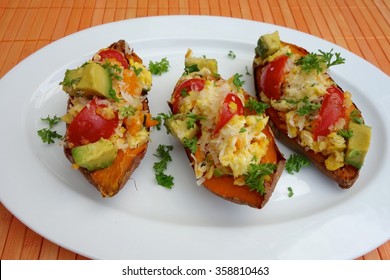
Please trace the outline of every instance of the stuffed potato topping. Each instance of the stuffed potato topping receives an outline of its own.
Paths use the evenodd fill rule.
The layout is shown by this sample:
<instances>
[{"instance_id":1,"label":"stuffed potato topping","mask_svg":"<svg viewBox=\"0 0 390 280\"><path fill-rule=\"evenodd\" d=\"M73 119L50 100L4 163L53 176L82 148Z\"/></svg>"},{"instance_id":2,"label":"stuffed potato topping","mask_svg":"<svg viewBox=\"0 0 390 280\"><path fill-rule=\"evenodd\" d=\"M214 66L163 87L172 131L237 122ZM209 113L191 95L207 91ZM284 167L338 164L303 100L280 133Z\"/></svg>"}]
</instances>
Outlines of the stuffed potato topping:
<instances>
[{"instance_id":1,"label":"stuffed potato topping","mask_svg":"<svg viewBox=\"0 0 390 280\"><path fill-rule=\"evenodd\" d=\"M361 112L352 101L351 93L343 90L329 75L328 68L338 64L344 63L344 59L337 53L321 51L317 54L308 52L304 49L291 44L280 41L278 32L260 36L256 49L256 53L253 64L255 79L255 85L258 98L269 105L266 111L270 118L270 122L276 136L289 146L305 155L325 174L343 188L350 188L358 177L360 169L364 163L364 159L369 147L371 135L371 127L365 125Z\"/></svg>"},{"instance_id":2,"label":"stuffed potato topping","mask_svg":"<svg viewBox=\"0 0 390 280\"><path fill-rule=\"evenodd\" d=\"M171 133L178 138L185 148L194 171L197 183L203 185L212 192L225 199L241 204L245 204L257 208L262 208L269 200L285 164L285 160L277 148L271 131L268 125L268 117L264 114L265 104L258 102L247 93L242 87L243 83L240 79L240 75L236 74L228 80L223 79L218 75L217 63L214 59L198 58L193 57L190 49L185 58L185 72L176 84L169 103L173 115L166 121L166 125Z\"/></svg>"},{"instance_id":3,"label":"stuffed potato topping","mask_svg":"<svg viewBox=\"0 0 390 280\"><path fill-rule=\"evenodd\" d=\"M73 167L81 172L100 192L103 197L110 197L114 195L123 187L134 170L138 166L146 151L149 140L149 127L155 124L150 115L146 94L150 90L152 80L150 71L142 64L142 60L138 57L125 41L121 40L106 48L99 50L91 59L76 69L66 70L64 79L61 83L63 90L69 95L67 113L61 118L66 124L66 130L64 151L68 159L73 163Z\"/></svg>"}]
</instances>

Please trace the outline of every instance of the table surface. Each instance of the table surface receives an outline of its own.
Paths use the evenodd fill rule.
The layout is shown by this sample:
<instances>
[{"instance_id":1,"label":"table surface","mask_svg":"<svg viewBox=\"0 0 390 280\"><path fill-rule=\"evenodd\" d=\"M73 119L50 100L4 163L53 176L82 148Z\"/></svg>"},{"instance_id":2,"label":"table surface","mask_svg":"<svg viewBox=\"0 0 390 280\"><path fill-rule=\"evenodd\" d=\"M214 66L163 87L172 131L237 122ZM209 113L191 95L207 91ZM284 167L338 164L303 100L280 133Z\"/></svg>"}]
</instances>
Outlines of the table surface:
<instances>
[{"instance_id":1,"label":"table surface","mask_svg":"<svg viewBox=\"0 0 390 280\"><path fill-rule=\"evenodd\" d=\"M263 0L106 0L66 0L62 1L52 0L0 0L0 77L4 76L8 71L24 58L50 43L75 32L97 25L131 18L162 15L210 15L240 18L280 25L305 32L335 43L347 49L375 65L385 73L390 76L390 0ZM57 245L44 238L27 227L9 212L4 206L0 203L0 259L87 259L82 256ZM363 260L390 260L390 240L379 247L357 259Z\"/></svg>"}]
</instances>

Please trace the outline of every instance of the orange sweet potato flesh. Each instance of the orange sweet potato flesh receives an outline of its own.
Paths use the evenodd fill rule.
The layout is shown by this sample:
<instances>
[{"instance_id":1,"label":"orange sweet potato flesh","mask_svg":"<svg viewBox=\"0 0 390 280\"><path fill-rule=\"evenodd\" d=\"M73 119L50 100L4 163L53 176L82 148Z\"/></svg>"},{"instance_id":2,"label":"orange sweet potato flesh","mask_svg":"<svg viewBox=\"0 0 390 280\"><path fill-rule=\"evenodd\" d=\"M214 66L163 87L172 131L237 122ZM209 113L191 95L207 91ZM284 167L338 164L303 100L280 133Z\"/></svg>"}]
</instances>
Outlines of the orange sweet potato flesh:
<instances>
[{"instance_id":1,"label":"orange sweet potato flesh","mask_svg":"<svg viewBox=\"0 0 390 280\"><path fill-rule=\"evenodd\" d=\"M263 208L270 198L273 192L277 182L283 171L285 164L285 160L276 146L272 132L268 125L263 131L267 136L270 141L267 153L262 159L262 163L272 163L277 164L277 168L275 172L271 177L270 181L265 181L265 189L266 191L264 195L252 190L247 186L240 186L234 185L234 178L230 176L213 177L207 180L203 183L204 187L213 193L225 199L235 203L247 205L256 208Z\"/></svg>"},{"instance_id":2,"label":"orange sweet potato flesh","mask_svg":"<svg viewBox=\"0 0 390 280\"><path fill-rule=\"evenodd\" d=\"M79 167L78 169L91 184L100 192L103 197L111 197L118 193L123 187L126 183L135 169L137 168L144 156L146 152L147 148L147 144L134 149L128 149L125 151L119 150L117 156L112 165L108 167L103 169L97 170L91 172L84 168ZM73 163L73 160L70 149L65 149L65 153L68 159Z\"/></svg>"},{"instance_id":3,"label":"orange sweet potato flesh","mask_svg":"<svg viewBox=\"0 0 390 280\"><path fill-rule=\"evenodd\" d=\"M266 110L266 112L269 117L269 123L271 128L274 133L275 137L287 146L291 148L295 151L304 155L322 172L328 177L335 182L342 188L350 188L356 181L359 175L359 170L353 166L347 165L334 171L328 170L325 166L326 157L319 153L315 153L314 151L304 148L298 143L296 138L293 139L288 137L287 128L283 115L284 114L269 106ZM262 69L264 66L257 66L254 62L253 66L254 70L254 80L257 97L260 98L260 82ZM282 42L283 45L288 45L293 53L304 55L308 54L307 50L292 44ZM355 104L353 108L356 108Z\"/></svg>"}]
</instances>

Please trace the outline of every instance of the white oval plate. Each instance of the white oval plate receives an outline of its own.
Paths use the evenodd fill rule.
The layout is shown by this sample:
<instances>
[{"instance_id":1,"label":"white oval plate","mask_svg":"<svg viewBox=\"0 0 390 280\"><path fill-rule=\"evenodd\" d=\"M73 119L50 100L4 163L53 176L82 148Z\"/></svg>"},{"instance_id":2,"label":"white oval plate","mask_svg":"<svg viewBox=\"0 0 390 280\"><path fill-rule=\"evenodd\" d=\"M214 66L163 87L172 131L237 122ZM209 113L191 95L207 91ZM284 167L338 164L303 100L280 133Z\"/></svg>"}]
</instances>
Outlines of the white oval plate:
<instances>
[{"instance_id":1,"label":"white oval plate","mask_svg":"<svg viewBox=\"0 0 390 280\"><path fill-rule=\"evenodd\" d=\"M133 19L102 25L73 34L51 44L35 53L20 63L0 80L1 101L0 106L1 126L0 197L3 204L26 225L49 240L87 257L99 259L353 259L379 246L390 237L390 176L385 173L390 171L389 133L390 80L387 75L359 57L340 47L310 35L278 26L251 21L220 17L188 16L168 16ZM67 100L59 85L66 69L80 65L96 51L120 39L128 40L146 64L166 57L171 65L168 73L155 77L149 99L152 113L169 112L166 103L176 82L184 68L184 56L188 48L193 49L195 55L216 58L219 62L219 72L225 79L237 73L244 75L246 90L254 93L253 76L245 74L247 67L250 72L256 42L260 34L279 30L282 40L302 46L311 51L334 49L346 58L346 64L331 68L331 75L344 89L352 92L354 101L363 112L367 124L373 127L372 144L360 177L352 189L342 190L311 166L294 175L283 174L271 199L264 209L260 210L234 204L218 198L196 184L192 170L180 144L162 130L152 132L150 146L145 158L123 190L115 198L105 199L76 171L72 170L60 146L43 144L36 132L45 126L39 118L64 114ZM159 144L172 144L174 149L167 173L175 176L175 187L170 190L156 185L152 164L158 160L153 154ZM288 198L288 187L292 187L295 196ZM291 153L288 149L280 145L286 157ZM234 60L227 55L231 50L237 55ZM59 126L59 132L64 133L64 126Z\"/></svg>"}]
</instances>

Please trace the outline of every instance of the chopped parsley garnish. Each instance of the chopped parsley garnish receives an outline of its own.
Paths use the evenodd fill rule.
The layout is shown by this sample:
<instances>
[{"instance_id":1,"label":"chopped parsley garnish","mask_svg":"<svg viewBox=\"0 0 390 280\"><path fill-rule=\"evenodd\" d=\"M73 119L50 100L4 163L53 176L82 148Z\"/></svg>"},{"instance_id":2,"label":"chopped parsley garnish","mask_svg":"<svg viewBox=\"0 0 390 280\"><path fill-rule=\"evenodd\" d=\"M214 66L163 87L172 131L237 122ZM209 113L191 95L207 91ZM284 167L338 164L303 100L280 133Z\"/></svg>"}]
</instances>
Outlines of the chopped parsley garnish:
<instances>
[{"instance_id":1,"label":"chopped parsley garnish","mask_svg":"<svg viewBox=\"0 0 390 280\"><path fill-rule=\"evenodd\" d=\"M41 120L48 123L49 127L50 128L44 128L37 131L38 134L41 138L43 142L44 143L51 144L55 142L55 139L61 139L64 137L56 132L58 131L54 131L53 128L53 127L61 121L61 118L60 118L55 115L52 119L50 116L49 116L45 118L41 118Z\"/></svg>"},{"instance_id":2,"label":"chopped parsley garnish","mask_svg":"<svg viewBox=\"0 0 390 280\"><path fill-rule=\"evenodd\" d=\"M190 150L192 154L196 154L195 153L197 149L197 141L198 141L197 137L196 137L189 139L185 137L183 139L183 145Z\"/></svg>"},{"instance_id":3,"label":"chopped parsley garnish","mask_svg":"<svg viewBox=\"0 0 390 280\"><path fill-rule=\"evenodd\" d=\"M133 116L135 114L136 110L136 108L130 105L128 106L124 106L119 108L119 114L124 118L131 116Z\"/></svg>"},{"instance_id":4,"label":"chopped parsley garnish","mask_svg":"<svg viewBox=\"0 0 390 280\"><path fill-rule=\"evenodd\" d=\"M50 130L52 128L61 121L61 118L56 116L56 114L52 119L49 115L45 118L41 118L41 120L48 123L49 125Z\"/></svg>"},{"instance_id":5,"label":"chopped parsley garnish","mask_svg":"<svg viewBox=\"0 0 390 280\"><path fill-rule=\"evenodd\" d=\"M102 66L106 71L109 75L111 79L122 80L122 76L120 74L122 71L121 67L117 64L108 62L105 62Z\"/></svg>"},{"instance_id":6,"label":"chopped parsley garnish","mask_svg":"<svg viewBox=\"0 0 390 280\"><path fill-rule=\"evenodd\" d=\"M195 64L185 67L185 71L184 72L185 74L189 74L191 73L200 71L200 70L197 64Z\"/></svg>"},{"instance_id":7,"label":"chopped parsley garnish","mask_svg":"<svg viewBox=\"0 0 390 280\"><path fill-rule=\"evenodd\" d=\"M205 116L200 116L191 112L186 115L187 122L186 120L187 128L188 129L189 129L193 128L196 122L207 118L203 117Z\"/></svg>"},{"instance_id":8,"label":"chopped parsley garnish","mask_svg":"<svg viewBox=\"0 0 390 280\"><path fill-rule=\"evenodd\" d=\"M245 107L251 110L256 112L256 113L260 115L264 113L264 112L269 106L268 104L258 101L257 100L253 98L250 98L246 101L245 106Z\"/></svg>"},{"instance_id":9,"label":"chopped parsley garnish","mask_svg":"<svg viewBox=\"0 0 390 280\"><path fill-rule=\"evenodd\" d=\"M310 53L298 59L297 64L300 65L303 71L308 72L315 70L319 73L320 73L325 70L332 66L345 63L345 59L340 56L340 53L332 53L334 49L331 49L330 52L324 52L320 50L319 49L319 54L314 53ZM323 68L326 67L325 69Z\"/></svg>"},{"instance_id":10,"label":"chopped parsley garnish","mask_svg":"<svg viewBox=\"0 0 390 280\"><path fill-rule=\"evenodd\" d=\"M112 87L109 91L109 97L115 101L115 102L119 102L120 101L116 94L116 92Z\"/></svg>"},{"instance_id":11,"label":"chopped parsley garnish","mask_svg":"<svg viewBox=\"0 0 390 280\"><path fill-rule=\"evenodd\" d=\"M353 132L352 130L342 129L340 130L338 130L337 133L339 135L346 139L348 139L352 137L353 136Z\"/></svg>"},{"instance_id":12,"label":"chopped parsley garnish","mask_svg":"<svg viewBox=\"0 0 390 280\"><path fill-rule=\"evenodd\" d=\"M143 68L142 67L138 68L137 68L134 66L132 66L133 69L136 75L139 76L139 75L143 70Z\"/></svg>"},{"instance_id":13,"label":"chopped parsley garnish","mask_svg":"<svg viewBox=\"0 0 390 280\"><path fill-rule=\"evenodd\" d=\"M249 71L248 66L245 66L246 70L246 74L245 72L246 75L251 76L251 73Z\"/></svg>"},{"instance_id":14,"label":"chopped parsley garnish","mask_svg":"<svg viewBox=\"0 0 390 280\"><path fill-rule=\"evenodd\" d=\"M160 158L160 161L154 163L153 168L155 172L155 177L157 181L158 184L164 187L168 188L172 188L173 184L174 185L173 181L174 177L170 175L165 174L165 172L167 168L168 162L172 161L172 159L169 152L173 150L173 146L160 144L158 147L154 156Z\"/></svg>"},{"instance_id":15,"label":"chopped parsley garnish","mask_svg":"<svg viewBox=\"0 0 390 280\"><path fill-rule=\"evenodd\" d=\"M228 57L232 58L233 59L237 58L236 57L236 54L232 51L230 50L228 53Z\"/></svg>"},{"instance_id":16,"label":"chopped parsley garnish","mask_svg":"<svg viewBox=\"0 0 390 280\"><path fill-rule=\"evenodd\" d=\"M306 95L305 97L301 99L296 103L298 104L297 113L301 116L309 115L312 112L320 108L322 106L319 104L317 104L309 101L309 99Z\"/></svg>"},{"instance_id":17,"label":"chopped parsley garnish","mask_svg":"<svg viewBox=\"0 0 390 280\"><path fill-rule=\"evenodd\" d=\"M244 125L239 131L239 133L243 133L246 132L246 129Z\"/></svg>"},{"instance_id":18,"label":"chopped parsley garnish","mask_svg":"<svg viewBox=\"0 0 390 280\"><path fill-rule=\"evenodd\" d=\"M249 186L250 190L254 190L261 194L265 194L266 192L264 185L264 183L266 176L273 174L277 167L277 165L275 164L269 163L259 164L251 163L248 168L248 172L244 175L245 179L245 183Z\"/></svg>"},{"instance_id":19,"label":"chopped parsley garnish","mask_svg":"<svg viewBox=\"0 0 390 280\"><path fill-rule=\"evenodd\" d=\"M172 113L167 113L169 114L164 113L160 113L155 117L151 119L158 121L158 124L155 126L157 130L160 130L161 128L161 123L162 125L163 123L167 130L167 133L169 133L169 130L166 125L166 121L171 118L173 117Z\"/></svg>"},{"instance_id":20,"label":"chopped parsley garnish","mask_svg":"<svg viewBox=\"0 0 390 280\"><path fill-rule=\"evenodd\" d=\"M292 197L294 194L292 187L289 187L287 188L288 192L288 197Z\"/></svg>"},{"instance_id":21,"label":"chopped parsley garnish","mask_svg":"<svg viewBox=\"0 0 390 280\"><path fill-rule=\"evenodd\" d=\"M291 154L287 160L285 167L286 171L291 174L294 174L294 172L299 172L302 167L309 166L310 164L309 160L304 156L299 154Z\"/></svg>"},{"instance_id":22,"label":"chopped parsley garnish","mask_svg":"<svg viewBox=\"0 0 390 280\"><path fill-rule=\"evenodd\" d=\"M166 57L161 60L162 61L156 62L150 61L149 64L149 69L152 74L161 76L163 73L168 72L169 66L170 68L169 62Z\"/></svg>"},{"instance_id":23,"label":"chopped parsley garnish","mask_svg":"<svg viewBox=\"0 0 390 280\"><path fill-rule=\"evenodd\" d=\"M361 113L358 109L354 109L350 114L350 117L352 121L358 124L363 124L363 118L361 117Z\"/></svg>"},{"instance_id":24,"label":"chopped parsley garnish","mask_svg":"<svg viewBox=\"0 0 390 280\"><path fill-rule=\"evenodd\" d=\"M48 128L44 128L37 131L38 134L41 138L43 142L44 143L51 144L55 142L54 139L61 139L63 136L59 134L55 131L52 130Z\"/></svg>"},{"instance_id":25,"label":"chopped parsley garnish","mask_svg":"<svg viewBox=\"0 0 390 280\"><path fill-rule=\"evenodd\" d=\"M236 73L235 75L234 73L233 80L233 84L237 87L238 91L245 83L246 82L241 80L241 79L243 76L243 75Z\"/></svg>"},{"instance_id":26,"label":"chopped parsley garnish","mask_svg":"<svg viewBox=\"0 0 390 280\"><path fill-rule=\"evenodd\" d=\"M64 80L58 84L65 86L66 87L73 87L71 86L75 85L79 83L81 79L81 77L77 77L79 78L72 79L64 78Z\"/></svg>"}]
</instances>

